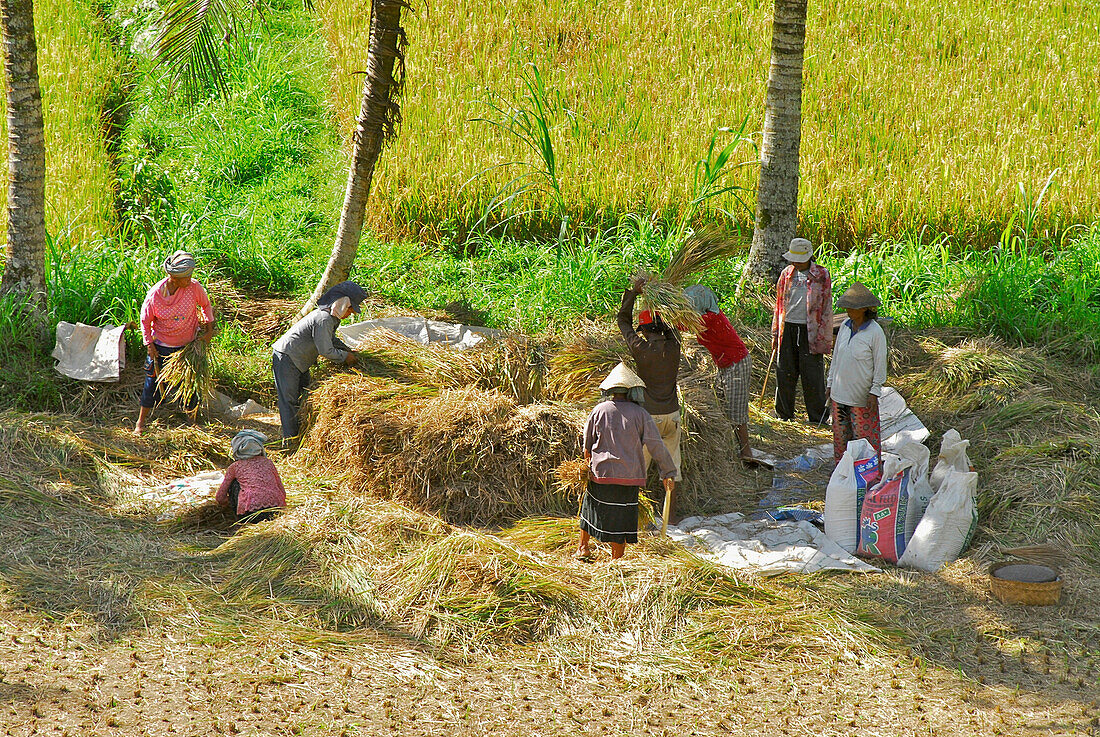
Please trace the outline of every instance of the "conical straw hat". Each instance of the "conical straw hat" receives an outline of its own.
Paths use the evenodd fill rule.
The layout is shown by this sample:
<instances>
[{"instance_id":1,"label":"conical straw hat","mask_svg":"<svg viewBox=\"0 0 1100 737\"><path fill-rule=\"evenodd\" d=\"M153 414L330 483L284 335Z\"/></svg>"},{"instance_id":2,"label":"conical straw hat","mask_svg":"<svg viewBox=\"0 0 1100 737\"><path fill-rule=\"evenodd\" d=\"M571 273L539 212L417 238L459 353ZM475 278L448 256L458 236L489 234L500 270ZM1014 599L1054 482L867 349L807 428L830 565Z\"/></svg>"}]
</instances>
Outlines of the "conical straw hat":
<instances>
[{"instance_id":1,"label":"conical straw hat","mask_svg":"<svg viewBox=\"0 0 1100 737\"><path fill-rule=\"evenodd\" d=\"M645 383L641 378L623 363L621 361L610 373L604 381L600 384L599 388L604 391L608 391L616 389L627 390L638 387L645 388Z\"/></svg>"},{"instance_id":2,"label":"conical straw hat","mask_svg":"<svg viewBox=\"0 0 1100 737\"><path fill-rule=\"evenodd\" d=\"M838 309L850 309L873 308L881 306L881 302L866 286L859 282L854 282L841 296L837 302Z\"/></svg>"}]
</instances>

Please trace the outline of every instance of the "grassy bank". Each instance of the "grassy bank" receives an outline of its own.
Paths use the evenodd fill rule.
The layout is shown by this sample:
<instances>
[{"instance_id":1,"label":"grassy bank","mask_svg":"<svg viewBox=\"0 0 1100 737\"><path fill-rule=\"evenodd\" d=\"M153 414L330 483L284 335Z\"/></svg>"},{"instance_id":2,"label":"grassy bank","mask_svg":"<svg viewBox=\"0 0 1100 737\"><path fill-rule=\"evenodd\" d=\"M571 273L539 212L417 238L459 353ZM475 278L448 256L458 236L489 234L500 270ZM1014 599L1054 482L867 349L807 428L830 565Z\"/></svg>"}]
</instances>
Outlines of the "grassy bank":
<instances>
[{"instance_id":1,"label":"grassy bank","mask_svg":"<svg viewBox=\"0 0 1100 737\"><path fill-rule=\"evenodd\" d=\"M966 0L947 6L919 3L811 5L807 26L801 190L802 231L845 248L875 233L896 237L924 226L991 245L1024 199L1034 199L1049 174L1058 171L1038 221L1044 228L1091 221L1100 204L1100 185L1090 173L1100 166L1100 90L1088 80L1100 63L1100 8L1082 0L1054 4L1025 0L996 4ZM405 19L410 41L403 129L383 158L372 203L375 226L387 229L477 221L495 191L520 170L511 166L477 177L489 167L532 157L517 140L476 118L497 117L488 102L510 109L526 95L520 79L528 64L537 64L547 87L548 115L562 190L573 219L615 218L626 212L658 213L674 219L691 197L693 168L717 128L737 125L748 114L751 131L761 126L769 49L771 5L744 1L719 11L691 0L610 6L555 0L545 3L509 0L489 12L470 2L418 8ZM343 132L351 130L366 61L368 6L342 0L325 0L318 5L335 63L333 96ZM714 203L732 211L732 199Z\"/></svg>"}]
</instances>

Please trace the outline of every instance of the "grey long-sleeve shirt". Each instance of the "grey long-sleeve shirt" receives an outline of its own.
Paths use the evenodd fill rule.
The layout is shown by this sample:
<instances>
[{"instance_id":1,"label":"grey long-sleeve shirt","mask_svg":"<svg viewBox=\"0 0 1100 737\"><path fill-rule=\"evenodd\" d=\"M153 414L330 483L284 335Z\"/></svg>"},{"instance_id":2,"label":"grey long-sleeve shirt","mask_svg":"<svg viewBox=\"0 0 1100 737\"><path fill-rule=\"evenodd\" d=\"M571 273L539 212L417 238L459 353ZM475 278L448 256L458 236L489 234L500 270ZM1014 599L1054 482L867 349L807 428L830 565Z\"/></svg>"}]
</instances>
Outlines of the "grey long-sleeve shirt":
<instances>
[{"instance_id":1,"label":"grey long-sleeve shirt","mask_svg":"<svg viewBox=\"0 0 1100 737\"><path fill-rule=\"evenodd\" d=\"M323 308L317 308L293 325L273 346L273 352L288 357L300 371L308 371L316 362L320 355L338 363L344 363L349 351L334 333L341 321Z\"/></svg>"}]
</instances>

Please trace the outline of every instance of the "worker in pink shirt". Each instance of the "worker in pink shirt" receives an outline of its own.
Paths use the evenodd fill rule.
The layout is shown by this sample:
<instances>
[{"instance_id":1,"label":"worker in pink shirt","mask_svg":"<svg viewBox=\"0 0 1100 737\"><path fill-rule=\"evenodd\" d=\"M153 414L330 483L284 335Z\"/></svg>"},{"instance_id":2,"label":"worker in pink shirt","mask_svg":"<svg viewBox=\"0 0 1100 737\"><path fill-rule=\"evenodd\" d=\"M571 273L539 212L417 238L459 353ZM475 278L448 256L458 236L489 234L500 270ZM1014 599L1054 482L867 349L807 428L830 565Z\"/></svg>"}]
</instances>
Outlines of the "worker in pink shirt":
<instances>
[{"instance_id":1,"label":"worker in pink shirt","mask_svg":"<svg viewBox=\"0 0 1100 737\"><path fill-rule=\"evenodd\" d=\"M138 435L142 434L155 406L163 400L159 384L159 375L166 358L198 338L208 343L212 339L215 317L207 292L192 276L196 263L192 255L184 251L177 251L165 259L163 266L167 276L149 290L141 308L140 322L143 340L148 354L145 364L146 377L141 397L139 415L134 431ZM195 407L186 407L190 412Z\"/></svg>"}]
</instances>

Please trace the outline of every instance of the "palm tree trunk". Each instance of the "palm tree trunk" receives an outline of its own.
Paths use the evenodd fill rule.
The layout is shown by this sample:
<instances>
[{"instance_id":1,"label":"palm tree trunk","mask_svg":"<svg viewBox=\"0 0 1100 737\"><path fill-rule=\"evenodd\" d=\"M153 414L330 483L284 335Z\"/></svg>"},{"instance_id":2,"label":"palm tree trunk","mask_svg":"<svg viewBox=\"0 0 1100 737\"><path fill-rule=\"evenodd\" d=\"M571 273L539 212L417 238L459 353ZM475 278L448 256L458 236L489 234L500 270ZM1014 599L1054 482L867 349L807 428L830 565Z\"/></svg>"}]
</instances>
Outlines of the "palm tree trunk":
<instances>
[{"instance_id":1,"label":"palm tree trunk","mask_svg":"<svg viewBox=\"0 0 1100 737\"><path fill-rule=\"evenodd\" d=\"M342 213L333 249L326 268L313 293L298 315L299 320L312 309L323 292L333 285L346 279L354 262L360 238L375 165L385 143L392 139L400 122L399 97L403 86L406 37L400 22L402 9L409 6L402 0L373 0L367 65L361 107L353 137L353 150Z\"/></svg>"},{"instance_id":2,"label":"palm tree trunk","mask_svg":"<svg viewBox=\"0 0 1100 737\"><path fill-rule=\"evenodd\" d=\"M45 149L43 119L35 37L33 0L0 0L0 22L2 26L7 103L9 178L6 262L0 288L0 292L15 292L25 295L42 311L46 305L45 258Z\"/></svg>"},{"instance_id":3,"label":"palm tree trunk","mask_svg":"<svg viewBox=\"0 0 1100 737\"><path fill-rule=\"evenodd\" d=\"M758 185L756 216L752 247L746 269L746 275L757 280L774 282L783 264L782 256L796 232L801 120L802 80L807 0L775 0L774 9L772 46L761 154L761 168Z\"/></svg>"}]
</instances>

